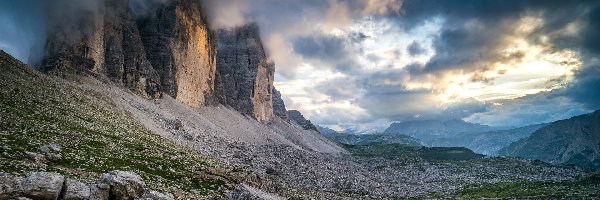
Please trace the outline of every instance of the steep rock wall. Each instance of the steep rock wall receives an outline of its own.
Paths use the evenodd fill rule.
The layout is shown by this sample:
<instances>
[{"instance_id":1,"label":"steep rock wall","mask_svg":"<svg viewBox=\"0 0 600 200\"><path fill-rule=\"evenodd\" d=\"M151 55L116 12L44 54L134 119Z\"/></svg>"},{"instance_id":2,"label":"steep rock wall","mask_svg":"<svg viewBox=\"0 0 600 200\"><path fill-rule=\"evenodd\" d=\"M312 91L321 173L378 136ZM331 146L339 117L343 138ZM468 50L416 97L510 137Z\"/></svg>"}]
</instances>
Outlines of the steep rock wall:
<instances>
[{"instance_id":1,"label":"steep rock wall","mask_svg":"<svg viewBox=\"0 0 600 200\"><path fill-rule=\"evenodd\" d=\"M221 103L232 107L240 112L251 116L261 122L267 122L272 120L273 116L273 102L272 97L274 73L274 64L267 59L260 37L258 26L257 24L250 24L226 30L220 30L219 35L217 55L217 82L219 90L218 95Z\"/></svg>"},{"instance_id":2,"label":"steep rock wall","mask_svg":"<svg viewBox=\"0 0 600 200\"><path fill-rule=\"evenodd\" d=\"M40 68L44 72L61 75L72 73L90 72L108 77L112 81L123 85L148 98L156 98L160 96L158 82L158 75L146 58L143 45L137 28L134 22L134 16L128 6L129 0L105 0L94 2L98 4L88 9L81 9L59 12L61 9L48 8L54 12L49 12L48 17L65 19L49 25L47 32L47 41L45 46L43 59Z\"/></svg>"},{"instance_id":3,"label":"steep rock wall","mask_svg":"<svg viewBox=\"0 0 600 200\"><path fill-rule=\"evenodd\" d=\"M146 54L149 60L160 75L160 84L163 92L168 95L191 107L198 107L209 103L214 92L216 65L216 32L212 32L200 1L194 0L177 0L161 8L157 9L155 13L137 20L138 28L140 29L141 37L145 45Z\"/></svg>"}]
</instances>

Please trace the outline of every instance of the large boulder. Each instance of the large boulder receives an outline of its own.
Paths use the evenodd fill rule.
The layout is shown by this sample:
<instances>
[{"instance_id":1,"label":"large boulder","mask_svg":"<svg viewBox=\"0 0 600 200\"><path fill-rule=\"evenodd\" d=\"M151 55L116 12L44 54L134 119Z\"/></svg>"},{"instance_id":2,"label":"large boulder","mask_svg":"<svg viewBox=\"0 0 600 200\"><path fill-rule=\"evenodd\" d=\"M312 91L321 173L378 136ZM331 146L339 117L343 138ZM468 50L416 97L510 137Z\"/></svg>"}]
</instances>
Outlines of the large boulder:
<instances>
[{"instance_id":1,"label":"large boulder","mask_svg":"<svg viewBox=\"0 0 600 200\"><path fill-rule=\"evenodd\" d=\"M146 185L145 184L140 176L134 172L120 171L112 171L108 173L103 174L98 181L99 184L106 184L110 186L110 194L118 200L127 200L131 199L140 198L144 194Z\"/></svg>"},{"instance_id":2,"label":"large boulder","mask_svg":"<svg viewBox=\"0 0 600 200\"><path fill-rule=\"evenodd\" d=\"M75 180L69 179L67 178L65 182L65 191L63 199L66 200L88 200L91 194L90 187L84 183Z\"/></svg>"},{"instance_id":3,"label":"large boulder","mask_svg":"<svg viewBox=\"0 0 600 200\"><path fill-rule=\"evenodd\" d=\"M22 180L22 178L20 177L5 173L0 173L0 199L7 199L12 198L18 195L20 191L20 187Z\"/></svg>"},{"instance_id":4,"label":"large boulder","mask_svg":"<svg viewBox=\"0 0 600 200\"><path fill-rule=\"evenodd\" d=\"M162 193L155 191L150 191L148 192L147 192L142 196L143 197L136 200L173 200L175 199L173 195L169 193Z\"/></svg>"},{"instance_id":5,"label":"large boulder","mask_svg":"<svg viewBox=\"0 0 600 200\"><path fill-rule=\"evenodd\" d=\"M54 200L58 199L62 189L64 181L64 177L60 174L47 172L30 172L26 177L22 184L23 195L28 198L44 200Z\"/></svg>"}]
</instances>

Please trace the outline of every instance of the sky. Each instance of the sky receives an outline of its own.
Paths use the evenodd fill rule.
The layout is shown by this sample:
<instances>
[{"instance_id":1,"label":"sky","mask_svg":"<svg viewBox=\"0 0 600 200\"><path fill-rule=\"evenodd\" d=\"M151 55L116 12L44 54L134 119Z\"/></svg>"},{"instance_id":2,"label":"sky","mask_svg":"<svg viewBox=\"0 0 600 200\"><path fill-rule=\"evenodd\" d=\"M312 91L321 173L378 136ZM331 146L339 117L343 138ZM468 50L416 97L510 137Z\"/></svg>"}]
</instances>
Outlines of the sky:
<instances>
[{"instance_id":1,"label":"sky","mask_svg":"<svg viewBox=\"0 0 600 200\"><path fill-rule=\"evenodd\" d=\"M276 63L275 87L282 93L287 108L299 110L314 123L338 130L351 130L359 132L383 131L391 122L430 119L442 120L457 119L494 126L520 126L554 121L600 109L600 37L596 36L600 28L600 1L549 0L545 1L527 0L288 0L204 0L213 28L229 28L253 22L259 24L268 56ZM7 51L26 63L32 51L38 51L46 23L39 13L45 9L40 1L30 0L18 1L0 0L0 49ZM131 5L138 10L144 8L148 1L132 0ZM162 4L170 0L153 0Z\"/></svg>"}]
</instances>

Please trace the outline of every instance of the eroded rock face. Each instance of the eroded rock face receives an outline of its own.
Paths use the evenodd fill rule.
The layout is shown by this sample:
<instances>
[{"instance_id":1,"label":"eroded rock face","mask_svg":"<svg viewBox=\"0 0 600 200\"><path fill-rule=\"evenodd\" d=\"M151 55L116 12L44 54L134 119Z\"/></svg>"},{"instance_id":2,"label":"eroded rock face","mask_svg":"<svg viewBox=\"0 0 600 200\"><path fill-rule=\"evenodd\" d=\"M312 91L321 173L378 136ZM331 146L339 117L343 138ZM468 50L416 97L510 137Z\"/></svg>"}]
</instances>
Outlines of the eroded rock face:
<instances>
[{"instance_id":1,"label":"eroded rock face","mask_svg":"<svg viewBox=\"0 0 600 200\"><path fill-rule=\"evenodd\" d=\"M107 77L114 82L121 84L146 97L151 98L159 98L158 75L146 57L143 44L136 26L132 12L129 8L129 0L103 0L92 2L98 5L86 6L76 6L71 10L49 8L49 17L61 18L65 20L53 20L59 22L50 24L47 33L47 41L42 62L40 68L44 72L62 75L72 73L90 72Z\"/></svg>"},{"instance_id":2,"label":"eroded rock face","mask_svg":"<svg viewBox=\"0 0 600 200\"><path fill-rule=\"evenodd\" d=\"M260 37L259 29L257 24L251 24L243 26L219 31L219 36L217 60L217 73L218 95L221 103L230 106L244 114L250 115L261 122L267 122L273 119L273 108L272 93L274 74L274 63L269 61L266 56Z\"/></svg>"},{"instance_id":3,"label":"eroded rock face","mask_svg":"<svg viewBox=\"0 0 600 200\"><path fill-rule=\"evenodd\" d=\"M281 96L281 93L273 87L272 99L273 107L273 113L277 116L285 120L289 119L288 118L287 113L285 106L285 104Z\"/></svg>"},{"instance_id":4,"label":"eroded rock face","mask_svg":"<svg viewBox=\"0 0 600 200\"><path fill-rule=\"evenodd\" d=\"M163 91L188 106L197 107L209 103L214 93L216 62L216 33L210 30L208 20L202 9L201 1L193 0L174 0L170 5L160 8L154 13L146 17L136 20L144 43L147 57L154 67L160 73L160 84Z\"/></svg>"}]
</instances>

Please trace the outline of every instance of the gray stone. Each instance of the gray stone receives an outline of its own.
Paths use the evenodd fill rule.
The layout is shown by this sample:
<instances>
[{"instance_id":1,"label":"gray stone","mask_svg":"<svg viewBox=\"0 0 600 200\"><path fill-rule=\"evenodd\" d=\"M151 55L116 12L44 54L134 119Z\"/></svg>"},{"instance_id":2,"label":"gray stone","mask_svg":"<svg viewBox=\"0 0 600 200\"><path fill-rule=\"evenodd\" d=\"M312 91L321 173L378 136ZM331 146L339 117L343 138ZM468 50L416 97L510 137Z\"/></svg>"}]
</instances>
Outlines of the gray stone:
<instances>
[{"instance_id":1,"label":"gray stone","mask_svg":"<svg viewBox=\"0 0 600 200\"><path fill-rule=\"evenodd\" d=\"M140 198L137 200L173 200L175 199L173 195L169 193L162 193L155 191L151 191L147 192Z\"/></svg>"},{"instance_id":2,"label":"gray stone","mask_svg":"<svg viewBox=\"0 0 600 200\"><path fill-rule=\"evenodd\" d=\"M105 200L109 198L110 192L110 186L106 184L93 184L91 185L90 186L90 195L89 200Z\"/></svg>"},{"instance_id":3,"label":"gray stone","mask_svg":"<svg viewBox=\"0 0 600 200\"><path fill-rule=\"evenodd\" d=\"M23 179L23 178L9 174L5 173L0 173L0 199L7 199L12 198L18 195L20 191L20 186Z\"/></svg>"},{"instance_id":4,"label":"gray stone","mask_svg":"<svg viewBox=\"0 0 600 200\"><path fill-rule=\"evenodd\" d=\"M62 156L60 154L56 153L46 153L44 156L45 159L51 162L59 162L62 158Z\"/></svg>"},{"instance_id":5,"label":"gray stone","mask_svg":"<svg viewBox=\"0 0 600 200\"><path fill-rule=\"evenodd\" d=\"M60 152L61 150L61 145L56 143L50 143L52 144L48 144L47 147L51 150L56 152Z\"/></svg>"},{"instance_id":6,"label":"gray stone","mask_svg":"<svg viewBox=\"0 0 600 200\"><path fill-rule=\"evenodd\" d=\"M123 200L139 198L144 194L145 188L146 186L141 177L134 172L120 171L112 171L108 173L103 174L98 181L98 183L106 184L110 186L110 194L118 200Z\"/></svg>"},{"instance_id":7,"label":"gray stone","mask_svg":"<svg viewBox=\"0 0 600 200\"><path fill-rule=\"evenodd\" d=\"M29 172L22 184L22 188L24 196L30 198L35 199L54 200L58 199L63 186L64 181L64 177L60 174L47 172Z\"/></svg>"},{"instance_id":8,"label":"gray stone","mask_svg":"<svg viewBox=\"0 0 600 200\"><path fill-rule=\"evenodd\" d=\"M29 152L25 152L25 156L26 158L35 162L44 162L46 161L44 155L38 154L39 153Z\"/></svg>"},{"instance_id":9,"label":"gray stone","mask_svg":"<svg viewBox=\"0 0 600 200\"><path fill-rule=\"evenodd\" d=\"M39 150L40 152L45 153L49 153L51 151L49 147L47 146L42 146L44 147L40 147Z\"/></svg>"},{"instance_id":10,"label":"gray stone","mask_svg":"<svg viewBox=\"0 0 600 200\"><path fill-rule=\"evenodd\" d=\"M86 184L75 180L69 179L67 178L65 182L65 187L64 200L85 200L89 199L91 193L90 192L90 187Z\"/></svg>"}]
</instances>

